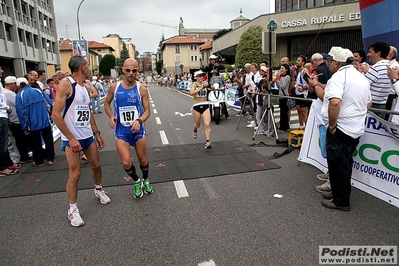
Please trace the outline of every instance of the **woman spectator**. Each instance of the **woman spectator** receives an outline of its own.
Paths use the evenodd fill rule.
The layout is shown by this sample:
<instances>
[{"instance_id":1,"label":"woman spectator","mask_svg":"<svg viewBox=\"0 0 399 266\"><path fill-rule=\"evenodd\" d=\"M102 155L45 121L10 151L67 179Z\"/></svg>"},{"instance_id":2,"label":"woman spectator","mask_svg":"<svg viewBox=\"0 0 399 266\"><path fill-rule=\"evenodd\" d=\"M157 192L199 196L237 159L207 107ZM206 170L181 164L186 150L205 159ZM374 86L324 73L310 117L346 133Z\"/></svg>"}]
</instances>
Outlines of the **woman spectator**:
<instances>
[{"instance_id":1,"label":"woman spectator","mask_svg":"<svg viewBox=\"0 0 399 266\"><path fill-rule=\"evenodd\" d=\"M289 65L287 64L282 64L279 72L276 77L276 86L278 87L280 96L288 96L291 80L289 73ZM287 99L285 98L280 98L279 100L280 116L280 124L279 129L283 131L285 131L289 130L289 123L288 114L289 110L287 104Z\"/></svg>"},{"instance_id":2,"label":"woman spectator","mask_svg":"<svg viewBox=\"0 0 399 266\"><path fill-rule=\"evenodd\" d=\"M354 58L354 65L357 70L361 72L362 72L362 64L366 62L366 55L364 51L365 50L358 50L353 52Z\"/></svg>"}]
</instances>

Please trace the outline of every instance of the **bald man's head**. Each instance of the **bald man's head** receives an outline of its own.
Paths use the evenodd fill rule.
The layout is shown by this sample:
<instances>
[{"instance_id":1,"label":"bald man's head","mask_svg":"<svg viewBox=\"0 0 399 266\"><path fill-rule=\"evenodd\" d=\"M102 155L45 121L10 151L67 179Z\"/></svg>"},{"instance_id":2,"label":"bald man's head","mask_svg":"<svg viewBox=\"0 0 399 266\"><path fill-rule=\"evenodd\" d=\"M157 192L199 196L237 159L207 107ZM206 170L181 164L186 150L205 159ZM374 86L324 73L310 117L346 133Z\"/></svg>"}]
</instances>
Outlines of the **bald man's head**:
<instances>
[{"instance_id":1,"label":"bald man's head","mask_svg":"<svg viewBox=\"0 0 399 266\"><path fill-rule=\"evenodd\" d=\"M138 63L135 59L131 58L129 58L125 60L123 66L123 67L128 68L138 68Z\"/></svg>"}]
</instances>

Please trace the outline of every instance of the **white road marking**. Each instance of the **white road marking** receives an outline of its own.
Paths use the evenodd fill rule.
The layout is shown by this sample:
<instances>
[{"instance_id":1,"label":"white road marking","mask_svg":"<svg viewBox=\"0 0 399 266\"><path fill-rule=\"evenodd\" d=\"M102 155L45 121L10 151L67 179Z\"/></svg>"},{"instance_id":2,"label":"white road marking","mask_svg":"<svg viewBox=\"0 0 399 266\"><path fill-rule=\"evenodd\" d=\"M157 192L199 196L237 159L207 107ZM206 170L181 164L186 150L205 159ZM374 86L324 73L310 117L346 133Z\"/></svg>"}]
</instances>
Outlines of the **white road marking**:
<instances>
[{"instance_id":1,"label":"white road marking","mask_svg":"<svg viewBox=\"0 0 399 266\"><path fill-rule=\"evenodd\" d=\"M155 107L155 104L152 104L152 107Z\"/></svg>"},{"instance_id":2,"label":"white road marking","mask_svg":"<svg viewBox=\"0 0 399 266\"><path fill-rule=\"evenodd\" d=\"M179 181L174 181L175 188L178 196L178 198L188 197L189 195L183 180L177 180Z\"/></svg>"},{"instance_id":3,"label":"white road marking","mask_svg":"<svg viewBox=\"0 0 399 266\"><path fill-rule=\"evenodd\" d=\"M161 130L163 131L159 131L161 139L163 145L165 145L169 144L168 140L166 136L165 131Z\"/></svg>"},{"instance_id":4,"label":"white road marking","mask_svg":"<svg viewBox=\"0 0 399 266\"><path fill-rule=\"evenodd\" d=\"M203 185L208 195L211 199L215 199L220 197L218 193L216 191L214 187L212 186L211 185L208 179L203 178L199 180Z\"/></svg>"},{"instance_id":5,"label":"white road marking","mask_svg":"<svg viewBox=\"0 0 399 266\"><path fill-rule=\"evenodd\" d=\"M159 117L155 117L156 123L159 124L157 125L162 124L160 118ZM166 138L166 135L165 136Z\"/></svg>"},{"instance_id":6,"label":"white road marking","mask_svg":"<svg viewBox=\"0 0 399 266\"><path fill-rule=\"evenodd\" d=\"M156 109L153 109L153 113L156 114L158 113Z\"/></svg>"},{"instance_id":7,"label":"white road marking","mask_svg":"<svg viewBox=\"0 0 399 266\"><path fill-rule=\"evenodd\" d=\"M203 262L198 264L198 266L216 266L215 262L211 259L211 260Z\"/></svg>"}]
</instances>

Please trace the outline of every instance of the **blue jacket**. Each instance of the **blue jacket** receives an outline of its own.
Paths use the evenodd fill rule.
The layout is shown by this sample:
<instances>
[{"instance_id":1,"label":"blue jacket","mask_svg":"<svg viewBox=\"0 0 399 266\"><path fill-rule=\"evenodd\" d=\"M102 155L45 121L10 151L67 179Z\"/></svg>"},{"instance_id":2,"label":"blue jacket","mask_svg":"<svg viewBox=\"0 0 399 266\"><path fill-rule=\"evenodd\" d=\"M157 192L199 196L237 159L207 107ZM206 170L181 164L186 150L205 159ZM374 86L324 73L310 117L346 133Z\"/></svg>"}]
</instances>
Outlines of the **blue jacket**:
<instances>
[{"instance_id":1,"label":"blue jacket","mask_svg":"<svg viewBox=\"0 0 399 266\"><path fill-rule=\"evenodd\" d=\"M53 104L51 100L41 89L29 87L26 87L20 92L16 95L16 110L21 126L24 131L33 131L42 129L50 126L51 119L51 115Z\"/></svg>"}]
</instances>

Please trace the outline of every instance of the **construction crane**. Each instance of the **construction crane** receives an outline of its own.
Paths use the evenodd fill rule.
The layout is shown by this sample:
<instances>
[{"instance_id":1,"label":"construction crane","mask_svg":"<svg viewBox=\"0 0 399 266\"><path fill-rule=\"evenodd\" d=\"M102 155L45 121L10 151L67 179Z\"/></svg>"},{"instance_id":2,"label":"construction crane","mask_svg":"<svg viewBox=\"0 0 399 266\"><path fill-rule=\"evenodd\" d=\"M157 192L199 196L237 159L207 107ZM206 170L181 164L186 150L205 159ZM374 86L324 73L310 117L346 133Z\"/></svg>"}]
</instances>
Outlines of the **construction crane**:
<instances>
[{"instance_id":1,"label":"construction crane","mask_svg":"<svg viewBox=\"0 0 399 266\"><path fill-rule=\"evenodd\" d=\"M150 24L155 25L161 26L163 27L167 27L171 28L178 29L178 26L176 25L170 25L161 23L157 23L148 21L142 21L142 23Z\"/></svg>"}]
</instances>

